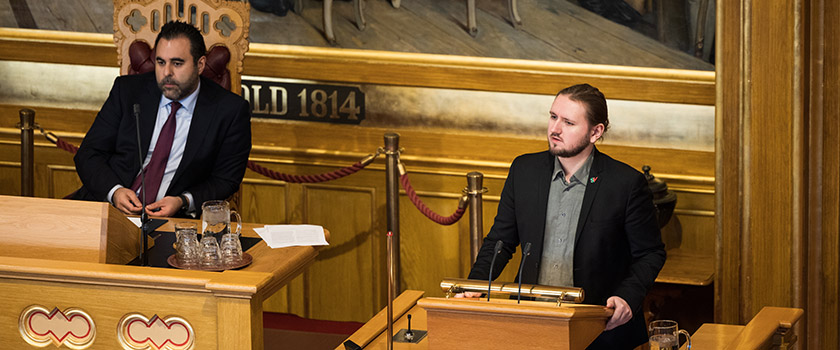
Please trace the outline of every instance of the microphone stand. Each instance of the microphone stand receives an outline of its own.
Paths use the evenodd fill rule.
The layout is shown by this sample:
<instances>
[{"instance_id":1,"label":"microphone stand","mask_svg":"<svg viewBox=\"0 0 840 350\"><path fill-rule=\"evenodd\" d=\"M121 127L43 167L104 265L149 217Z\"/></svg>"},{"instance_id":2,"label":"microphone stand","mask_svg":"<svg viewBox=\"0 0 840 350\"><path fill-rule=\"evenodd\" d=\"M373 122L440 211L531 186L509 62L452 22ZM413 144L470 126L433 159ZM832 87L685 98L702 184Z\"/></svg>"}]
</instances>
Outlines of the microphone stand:
<instances>
[{"instance_id":1,"label":"microphone stand","mask_svg":"<svg viewBox=\"0 0 840 350\"><path fill-rule=\"evenodd\" d=\"M519 269L518 287L517 300L517 304L519 304L521 300L522 277L523 268L527 257L530 253L531 243L527 242L524 247L522 251L522 257Z\"/></svg>"},{"instance_id":2,"label":"microphone stand","mask_svg":"<svg viewBox=\"0 0 840 350\"><path fill-rule=\"evenodd\" d=\"M393 350L394 335L393 330L393 301L396 296L394 294L395 288L392 287L396 284L395 277L394 254L394 247L393 232L389 231L388 230L387 235L386 249L387 253L386 264L388 272L388 289L387 306L386 349L389 350Z\"/></svg>"},{"instance_id":3,"label":"microphone stand","mask_svg":"<svg viewBox=\"0 0 840 350\"><path fill-rule=\"evenodd\" d=\"M494 253L492 259L491 258L490 270L488 278L488 282L487 299L488 303L490 300L490 293L492 288L493 274L493 269L495 261L497 256L501 251L503 241L499 240L495 245L494 249Z\"/></svg>"},{"instance_id":4,"label":"microphone stand","mask_svg":"<svg viewBox=\"0 0 840 350\"><path fill-rule=\"evenodd\" d=\"M142 203L140 232L141 232L140 238L142 247L139 257L141 266L149 266L148 257L148 245L147 238L149 233L148 230L148 225L149 219L146 210L146 198L145 175L145 170L143 166L143 161L141 145L140 126L140 104L133 104L133 112L135 119L138 150L138 160L140 164L141 178L141 201Z\"/></svg>"}]
</instances>

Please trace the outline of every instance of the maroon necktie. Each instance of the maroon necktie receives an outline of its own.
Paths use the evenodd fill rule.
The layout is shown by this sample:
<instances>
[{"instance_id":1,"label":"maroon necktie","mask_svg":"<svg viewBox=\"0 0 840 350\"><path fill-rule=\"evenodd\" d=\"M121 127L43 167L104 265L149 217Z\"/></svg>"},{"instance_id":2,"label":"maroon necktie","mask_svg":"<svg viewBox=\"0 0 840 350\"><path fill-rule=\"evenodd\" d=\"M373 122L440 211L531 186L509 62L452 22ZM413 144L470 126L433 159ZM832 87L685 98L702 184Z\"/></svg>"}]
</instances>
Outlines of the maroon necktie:
<instances>
[{"instance_id":1,"label":"maroon necktie","mask_svg":"<svg viewBox=\"0 0 840 350\"><path fill-rule=\"evenodd\" d=\"M175 134L176 124L176 120L175 116L178 110L181 106L180 102L174 101L170 104L171 110L169 115L161 130L150 161L145 169L146 197L146 205L155 202L156 197L160 187L162 178L165 170ZM139 174L131 187L135 192L140 188L141 182L141 177Z\"/></svg>"}]
</instances>

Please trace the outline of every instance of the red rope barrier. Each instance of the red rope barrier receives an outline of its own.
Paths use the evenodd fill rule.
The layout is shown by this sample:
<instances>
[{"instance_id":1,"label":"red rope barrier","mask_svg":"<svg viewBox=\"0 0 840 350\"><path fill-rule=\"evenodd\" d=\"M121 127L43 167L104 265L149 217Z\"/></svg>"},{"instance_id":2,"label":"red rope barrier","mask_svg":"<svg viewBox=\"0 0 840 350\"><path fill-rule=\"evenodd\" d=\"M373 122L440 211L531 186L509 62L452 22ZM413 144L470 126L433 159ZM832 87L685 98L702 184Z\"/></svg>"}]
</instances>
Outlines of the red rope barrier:
<instances>
[{"instance_id":1,"label":"red rope barrier","mask_svg":"<svg viewBox=\"0 0 840 350\"><path fill-rule=\"evenodd\" d=\"M292 175L280 173L263 167L252 161L248 161L248 168L260 174L275 180L285 181L292 183L313 183L324 182L341 178L355 173L364 168L368 164L363 164L361 161L347 167L326 173L314 175Z\"/></svg>"},{"instance_id":2,"label":"red rope barrier","mask_svg":"<svg viewBox=\"0 0 840 350\"><path fill-rule=\"evenodd\" d=\"M59 148L69 152L73 154L76 154L78 150L78 146L71 144L56 136L55 137L56 141L53 141ZM48 140L52 141L49 137L48 136Z\"/></svg>"},{"instance_id":3,"label":"red rope barrier","mask_svg":"<svg viewBox=\"0 0 840 350\"><path fill-rule=\"evenodd\" d=\"M311 183L324 182L341 178L355 173L364 168L374 160L376 156L368 156L365 160L357 162L352 165L335 171L322 174L312 175L292 175L280 173L264 167L252 161L248 161L247 168L272 179L284 181L292 183ZM47 139L55 143L57 147L73 154L78 151L78 147L65 141L61 138L51 133L46 133Z\"/></svg>"},{"instance_id":4,"label":"red rope barrier","mask_svg":"<svg viewBox=\"0 0 840 350\"><path fill-rule=\"evenodd\" d=\"M408 197L418 210L431 220L441 225L451 225L460 220L466 209L466 202L462 200L454 213L448 217L444 217L436 213L426 206L418 196L411 185L407 174L405 173L400 176L400 181Z\"/></svg>"}]
</instances>

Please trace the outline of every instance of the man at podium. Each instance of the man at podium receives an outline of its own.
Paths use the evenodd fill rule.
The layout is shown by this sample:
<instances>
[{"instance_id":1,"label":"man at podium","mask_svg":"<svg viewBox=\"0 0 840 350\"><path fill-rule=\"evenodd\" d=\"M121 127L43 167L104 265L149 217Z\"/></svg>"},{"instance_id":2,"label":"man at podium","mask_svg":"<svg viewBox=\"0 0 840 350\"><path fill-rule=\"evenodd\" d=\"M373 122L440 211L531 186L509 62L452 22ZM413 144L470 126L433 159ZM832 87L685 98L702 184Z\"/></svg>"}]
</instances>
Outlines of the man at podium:
<instances>
[{"instance_id":1,"label":"man at podium","mask_svg":"<svg viewBox=\"0 0 840 350\"><path fill-rule=\"evenodd\" d=\"M126 214L139 214L143 207L141 200L141 186L145 186L147 213L154 216L171 216L199 211L203 201L227 198L237 190L244 175L251 146L250 109L246 100L200 75L206 64L206 47L201 33L192 25L178 21L165 24L155 40L155 72L117 77L109 96L84 139L74 159L83 187L72 195L74 199L107 201ZM141 175L141 162L145 171L145 181Z\"/></svg>"},{"instance_id":2,"label":"man at podium","mask_svg":"<svg viewBox=\"0 0 840 350\"><path fill-rule=\"evenodd\" d=\"M558 93L549 111L548 136L549 150L517 157L512 164L502 192L497 214L469 275L470 279L495 279L511 258L517 246L530 246L530 256L525 256L520 276L522 283L584 288L585 294L584 303L604 305L615 310L604 331L588 349L631 349L647 341L647 334L641 309L643 300L665 261L665 252L657 222L651 191L642 173L598 151L594 144L608 130L609 122L605 97L598 89L586 84L567 87ZM494 252L497 241L502 241L500 252ZM491 276L490 266L495 254L496 259Z\"/></svg>"}]
</instances>

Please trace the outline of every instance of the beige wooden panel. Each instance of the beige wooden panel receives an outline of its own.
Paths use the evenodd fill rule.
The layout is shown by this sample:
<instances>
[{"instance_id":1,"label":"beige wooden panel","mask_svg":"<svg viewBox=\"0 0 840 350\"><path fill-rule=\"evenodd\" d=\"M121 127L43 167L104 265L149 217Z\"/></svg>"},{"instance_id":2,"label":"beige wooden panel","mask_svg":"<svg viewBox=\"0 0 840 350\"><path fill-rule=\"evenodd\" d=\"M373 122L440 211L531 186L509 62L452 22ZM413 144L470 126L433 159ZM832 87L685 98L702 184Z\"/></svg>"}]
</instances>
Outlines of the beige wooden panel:
<instances>
[{"instance_id":1,"label":"beige wooden panel","mask_svg":"<svg viewBox=\"0 0 840 350\"><path fill-rule=\"evenodd\" d=\"M0 161L0 194L15 195L20 195L21 191L21 171L19 162L14 162ZM5 151L6 147L2 147L1 149Z\"/></svg>"},{"instance_id":2,"label":"beige wooden panel","mask_svg":"<svg viewBox=\"0 0 840 350\"><path fill-rule=\"evenodd\" d=\"M263 310L267 312L288 313L299 315L306 315L306 308L305 301L307 297L304 287L305 283L305 273L296 277L263 302Z\"/></svg>"},{"instance_id":3,"label":"beige wooden panel","mask_svg":"<svg viewBox=\"0 0 840 350\"><path fill-rule=\"evenodd\" d=\"M450 226L439 225L426 217L418 210L414 206L407 196L400 196L401 256L402 289L424 290L427 296L443 296L439 286L440 281L445 278L460 278L462 274L461 263L464 259L468 260L469 249L468 242L460 238L467 236L458 231L466 231L468 235L469 224L468 213L459 222ZM453 213L457 207L458 198L439 196L420 196L429 208L442 215L447 216ZM467 254L463 254L465 243Z\"/></svg>"},{"instance_id":4,"label":"beige wooden panel","mask_svg":"<svg viewBox=\"0 0 840 350\"><path fill-rule=\"evenodd\" d=\"M307 185L304 190L305 212L305 222L331 228L330 246L320 251L318 258L305 273L308 310L307 316L312 318L362 322L372 317L381 305L380 290L384 290L380 278L384 266L378 257L383 253L385 235L380 226L386 219L379 213L384 213L384 207L378 206L375 196L380 195L384 198L384 193L378 191L373 187L360 187L325 185Z\"/></svg>"},{"instance_id":5,"label":"beige wooden panel","mask_svg":"<svg viewBox=\"0 0 840 350\"><path fill-rule=\"evenodd\" d=\"M238 298L222 298L216 300L219 320L226 320L227 324L220 326L217 333L219 349L243 349L262 350L264 347L262 313L258 311L260 307L257 302L250 299ZM252 308L256 311L251 313ZM251 330L249 332L242 330Z\"/></svg>"},{"instance_id":6,"label":"beige wooden panel","mask_svg":"<svg viewBox=\"0 0 840 350\"><path fill-rule=\"evenodd\" d=\"M751 52L748 56L750 86L748 94L749 116L744 120L749 136L743 155L746 162L746 199L748 203L744 215L748 217L746 236L742 238L747 245L742 262L745 268L742 272L742 319L751 319L764 305L793 306L795 295L793 287L795 275L799 275L799 266L794 267L796 254L794 245L802 239L802 211L797 209L801 204L802 189L797 182L803 181L801 143L803 139L801 116L802 110L794 110L801 87L795 82L799 67L793 66L800 38L794 36L796 19L795 2L784 0L772 0L761 4L752 3L749 7L752 33L748 43Z\"/></svg>"},{"instance_id":7,"label":"beige wooden panel","mask_svg":"<svg viewBox=\"0 0 840 350\"><path fill-rule=\"evenodd\" d=\"M47 165L43 167L38 167L38 170L45 169L46 176L49 180L47 183L49 184L46 196L53 198L63 198L72 193L81 187L81 182L73 166L51 165Z\"/></svg>"},{"instance_id":8,"label":"beige wooden panel","mask_svg":"<svg viewBox=\"0 0 840 350\"><path fill-rule=\"evenodd\" d=\"M5 279L0 281L0 290L5 291L0 301L0 326L0 341L5 349L26 349L31 347L25 343L16 326L22 310L34 303L50 310L56 307L62 310L72 307L80 308L92 317L97 331L95 342L89 349L96 350L111 350L120 348L116 339L118 322L125 314L133 312L140 313L149 318L156 314L163 318L170 315L184 317L192 326L196 335L195 349L216 349L216 304L211 293L194 293L143 288L131 288L111 286L73 285L50 282Z\"/></svg>"},{"instance_id":9,"label":"beige wooden panel","mask_svg":"<svg viewBox=\"0 0 840 350\"><path fill-rule=\"evenodd\" d=\"M714 234L715 226L715 220L714 216L696 215L675 215L679 221L682 232L680 248L685 251L701 253L705 253L711 256L715 254L715 238Z\"/></svg>"},{"instance_id":10,"label":"beige wooden panel","mask_svg":"<svg viewBox=\"0 0 840 350\"><path fill-rule=\"evenodd\" d=\"M241 188L241 214L243 221L265 224L282 224L288 222L286 210L287 196L287 186L285 182L271 180L249 171L242 183Z\"/></svg>"},{"instance_id":11,"label":"beige wooden panel","mask_svg":"<svg viewBox=\"0 0 840 350\"><path fill-rule=\"evenodd\" d=\"M255 173L248 171L241 187L241 213L243 221L250 222L256 222L264 224L282 224L287 222L287 191L288 187L285 182L272 180ZM299 275L262 303L264 311L273 312L303 314L304 310L302 302L304 298L303 285L303 275Z\"/></svg>"}]
</instances>

